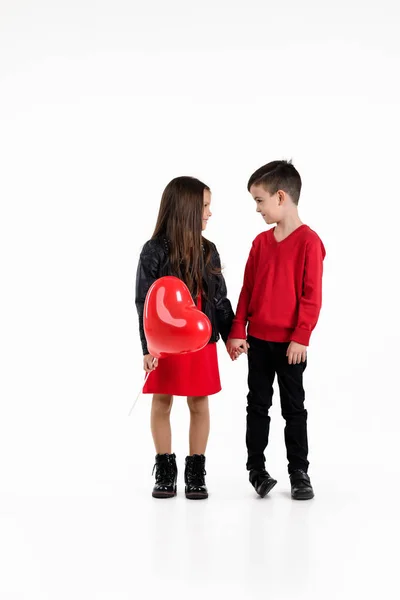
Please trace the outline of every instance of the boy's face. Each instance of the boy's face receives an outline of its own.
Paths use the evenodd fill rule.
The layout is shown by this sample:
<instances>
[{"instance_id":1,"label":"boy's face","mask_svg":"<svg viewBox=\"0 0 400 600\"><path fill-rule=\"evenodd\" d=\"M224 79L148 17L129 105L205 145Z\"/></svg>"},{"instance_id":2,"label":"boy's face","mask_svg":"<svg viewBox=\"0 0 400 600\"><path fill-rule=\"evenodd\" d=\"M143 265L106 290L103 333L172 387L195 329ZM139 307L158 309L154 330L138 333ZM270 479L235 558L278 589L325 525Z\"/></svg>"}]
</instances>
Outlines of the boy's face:
<instances>
[{"instance_id":1,"label":"boy's face","mask_svg":"<svg viewBox=\"0 0 400 600\"><path fill-rule=\"evenodd\" d=\"M257 205L256 211L261 214L267 224L277 223L282 219L283 213L283 209L282 192L279 191L272 195L262 186L258 185L251 185L250 192Z\"/></svg>"}]
</instances>

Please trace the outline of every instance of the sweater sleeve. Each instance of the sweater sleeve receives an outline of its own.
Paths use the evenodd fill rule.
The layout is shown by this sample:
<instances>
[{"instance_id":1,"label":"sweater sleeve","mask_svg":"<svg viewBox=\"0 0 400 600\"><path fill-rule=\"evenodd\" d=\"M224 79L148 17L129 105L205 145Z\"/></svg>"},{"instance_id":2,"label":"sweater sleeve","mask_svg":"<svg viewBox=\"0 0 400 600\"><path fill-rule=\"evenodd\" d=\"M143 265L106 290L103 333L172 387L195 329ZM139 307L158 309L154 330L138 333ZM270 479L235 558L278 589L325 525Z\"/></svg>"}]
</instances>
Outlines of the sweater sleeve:
<instances>
[{"instance_id":1,"label":"sweater sleeve","mask_svg":"<svg viewBox=\"0 0 400 600\"><path fill-rule=\"evenodd\" d=\"M297 324L290 339L308 347L311 334L317 323L322 303L322 286L323 262L325 255L325 249L320 239L316 239L308 243L306 251L304 276L303 279L303 290L299 305Z\"/></svg>"},{"instance_id":2,"label":"sweater sleeve","mask_svg":"<svg viewBox=\"0 0 400 600\"><path fill-rule=\"evenodd\" d=\"M246 339L247 335L246 332L248 317L248 311L254 285L254 273L255 269L254 260L254 242L245 267L244 280L237 307L236 315L233 321L233 324L229 335L229 339Z\"/></svg>"}]
</instances>

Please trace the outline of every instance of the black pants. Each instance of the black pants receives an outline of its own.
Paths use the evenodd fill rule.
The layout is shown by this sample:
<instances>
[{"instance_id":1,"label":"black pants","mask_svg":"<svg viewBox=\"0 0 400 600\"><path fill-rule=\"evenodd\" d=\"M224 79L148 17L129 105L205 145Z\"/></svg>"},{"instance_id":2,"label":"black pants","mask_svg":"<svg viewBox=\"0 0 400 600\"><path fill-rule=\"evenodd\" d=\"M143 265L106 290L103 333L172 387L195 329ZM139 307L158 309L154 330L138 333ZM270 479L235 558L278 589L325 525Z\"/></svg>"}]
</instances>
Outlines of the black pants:
<instances>
[{"instance_id":1,"label":"black pants","mask_svg":"<svg viewBox=\"0 0 400 600\"><path fill-rule=\"evenodd\" d=\"M246 441L248 454L247 469L263 469L265 462L264 452L268 444L270 421L269 410L272 405L273 385L276 373L280 392L282 415L286 422L284 431L289 473L297 469L308 470L307 412L304 407L303 373L306 367L306 362L290 366L286 353L289 343L268 342L249 336L248 362L249 366L248 382L249 390L248 396Z\"/></svg>"}]
</instances>

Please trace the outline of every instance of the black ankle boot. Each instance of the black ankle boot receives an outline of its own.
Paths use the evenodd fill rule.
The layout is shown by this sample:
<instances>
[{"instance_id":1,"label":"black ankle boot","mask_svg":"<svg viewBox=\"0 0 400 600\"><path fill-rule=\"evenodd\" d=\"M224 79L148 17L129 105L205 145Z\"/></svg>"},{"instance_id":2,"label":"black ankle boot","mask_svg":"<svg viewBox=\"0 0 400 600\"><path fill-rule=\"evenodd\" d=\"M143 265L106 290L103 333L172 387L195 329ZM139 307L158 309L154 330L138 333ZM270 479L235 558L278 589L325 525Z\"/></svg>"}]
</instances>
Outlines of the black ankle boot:
<instances>
[{"instance_id":1,"label":"black ankle boot","mask_svg":"<svg viewBox=\"0 0 400 600\"><path fill-rule=\"evenodd\" d=\"M265 469L261 470L251 469L249 475L249 480L261 498L265 497L274 486L276 485L277 481L271 477Z\"/></svg>"},{"instance_id":2,"label":"black ankle boot","mask_svg":"<svg viewBox=\"0 0 400 600\"><path fill-rule=\"evenodd\" d=\"M205 468L205 456L194 454L194 455L186 457L185 476L185 490L186 498L191 499L203 499L208 498L208 493L205 481L205 477L206 473Z\"/></svg>"},{"instance_id":3,"label":"black ankle boot","mask_svg":"<svg viewBox=\"0 0 400 600\"><path fill-rule=\"evenodd\" d=\"M305 471L301 470L295 470L290 474L291 490L291 495L293 499L298 500L308 500L314 498L314 493L309 476Z\"/></svg>"},{"instance_id":4,"label":"black ankle boot","mask_svg":"<svg viewBox=\"0 0 400 600\"><path fill-rule=\"evenodd\" d=\"M151 495L156 498L168 498L176 495L177 488L176 484L177 480L177 471L176 458L175 454L157 454L155 458L155 464L153 470L153 475L156 468L156 482Z\"/></svg>"}]
</instances>

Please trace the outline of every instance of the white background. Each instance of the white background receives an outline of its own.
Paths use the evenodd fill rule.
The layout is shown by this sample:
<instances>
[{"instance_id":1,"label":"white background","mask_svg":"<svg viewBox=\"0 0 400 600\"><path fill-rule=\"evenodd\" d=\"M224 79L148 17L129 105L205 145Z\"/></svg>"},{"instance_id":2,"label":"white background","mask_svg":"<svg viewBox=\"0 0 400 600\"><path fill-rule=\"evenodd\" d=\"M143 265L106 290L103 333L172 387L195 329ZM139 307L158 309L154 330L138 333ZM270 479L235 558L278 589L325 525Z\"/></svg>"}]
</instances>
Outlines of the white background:
<instances>
[{"instance_id":1,"label":"white background","mask_svg":"<svg viewBox=\"0 0 400 600\"><path fill-rule=\"evenodd\" d=\"M399 22L396 1L365 2L161 1L156 2L73 0L67 2L0 0L1 393L0 440L0 596L2 600L174 598L237 597L353 599L364 595L398 598L397 554L399 473L398 307L399 123ZM246 190L247 179L262 163L281 158L292 158L304 181L299 214L325 241L324 307L310 346L306 383L309 415L310 473L317 497L309 504L290 500L278 394L273 409L268 468L279 482L269 498L259 501L247 480L244 443L247 365L244 358L231 364L221 342L219 348L223 392L211 399L212 429L207 455L209 501L188 503L183 494L183 463L187 453L188 413L184 398L176 398L173 413L174 448L180 468L178 498L162 502L151 499L154 451L149 429L150 396L142 396L131 418L126 416L142 382L142 361L134 299L135 270L141 246L151 236L163 187L176 175L194 175L212 187L213 215L206 234L220 249L231 301L235 308L251 241L265 226Z\"/></svg>"}]
</instances>

